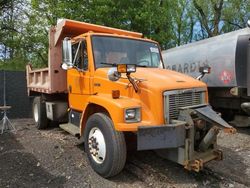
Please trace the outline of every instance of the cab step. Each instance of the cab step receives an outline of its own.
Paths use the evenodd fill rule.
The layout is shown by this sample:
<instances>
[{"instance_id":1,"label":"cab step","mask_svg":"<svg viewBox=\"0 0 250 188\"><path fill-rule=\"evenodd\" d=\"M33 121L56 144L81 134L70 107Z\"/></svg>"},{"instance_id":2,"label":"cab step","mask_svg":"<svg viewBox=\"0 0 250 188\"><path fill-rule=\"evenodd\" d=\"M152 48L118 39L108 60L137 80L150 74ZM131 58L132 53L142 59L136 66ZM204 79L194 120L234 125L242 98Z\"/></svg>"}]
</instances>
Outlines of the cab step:
<instances>
[{"instance_id":1,"label":"cab step","mask_svg":"<svg viewBox=\"0 0 250 188\"><path fill-rule=\"evenodd\" d=\"M61 124L58 126L67 132L73 135L78 138L80 137L80 131L79 127L78 127L75 125L71 123L64 123L66 124Z\"/></svg>"}]
</instances>

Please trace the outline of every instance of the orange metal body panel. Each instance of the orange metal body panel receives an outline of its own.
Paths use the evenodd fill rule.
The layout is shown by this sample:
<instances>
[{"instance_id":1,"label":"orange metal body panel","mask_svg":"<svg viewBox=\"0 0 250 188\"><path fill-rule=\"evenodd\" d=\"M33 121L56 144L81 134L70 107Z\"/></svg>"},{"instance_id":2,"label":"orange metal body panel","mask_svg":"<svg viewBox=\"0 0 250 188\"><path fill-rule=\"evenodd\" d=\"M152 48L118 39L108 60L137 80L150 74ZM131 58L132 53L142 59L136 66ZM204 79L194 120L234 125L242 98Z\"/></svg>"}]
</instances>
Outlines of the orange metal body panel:
<instances>
[{"instance_id":1,"label":"orange metal body panel","mask_svg":"<svg viewBox=\"0 0 250 188\"><path fill-rule=\"evenodd\" d=\"M79 71L75 69L68 70L68 88L72 88L69 94L69 102L70 108L84 113L89 104L95 104L104 107L109 113L116 129L120 131L137 131L138 126L151 126L162 125L164 124L163 109L163 91L201 87L207 87L204 83L194 79L191 77L169 70L156 68L137 68L136 73L131 74L131 76L145 80L139 84L140 92L136 93L127 79L121 79L116 82L112 82L108 79L107 75L109 68L103 68L95 69L94 64L91 42L90 37L95 33L88 33L82 37L87 41L88 63L88 71ZM132 108L135 107L141 107L141 117L142 121L138 123L125 123L124 118L124 110L128 108ZM121 95L119 99L112 99L112 90L119 90ZM74 40L82 40L78 37Z\"/></svg>"}]
</instances>

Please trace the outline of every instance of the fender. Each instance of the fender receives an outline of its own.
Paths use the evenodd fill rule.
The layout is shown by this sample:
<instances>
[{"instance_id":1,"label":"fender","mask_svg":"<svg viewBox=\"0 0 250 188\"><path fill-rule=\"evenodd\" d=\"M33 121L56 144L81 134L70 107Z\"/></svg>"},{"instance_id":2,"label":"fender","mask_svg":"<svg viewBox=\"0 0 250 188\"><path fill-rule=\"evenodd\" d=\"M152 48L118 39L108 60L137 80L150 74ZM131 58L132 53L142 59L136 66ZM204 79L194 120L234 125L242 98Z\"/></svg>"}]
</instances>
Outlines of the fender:
<instances>
[{"instance_id":1,"label":"fender","mask_svg":"<svg viewBox=\"0 0 250 188\"><path fill-rule=\"evenodd\" d=\"M89 106L93 105L98 105L103 113L103 111L109 112L108 113L113 122L116 131L136 131L138 126L142 124L142 123L143 122L135 123L125 123L124 120L124 109L138 107L142 108L141 107L142 105L140 101L138 100L125 97L121 97L118 99L113 99L111 95L103 94L93 95L88 98L88 103L84 110L83 111L80 124L81 126L80 130L81 134L83 134L85 126L85 121L86 123L89 113ZM150 122L144 122L143 124L150 124Z\"/></svg>"}]
</instances>

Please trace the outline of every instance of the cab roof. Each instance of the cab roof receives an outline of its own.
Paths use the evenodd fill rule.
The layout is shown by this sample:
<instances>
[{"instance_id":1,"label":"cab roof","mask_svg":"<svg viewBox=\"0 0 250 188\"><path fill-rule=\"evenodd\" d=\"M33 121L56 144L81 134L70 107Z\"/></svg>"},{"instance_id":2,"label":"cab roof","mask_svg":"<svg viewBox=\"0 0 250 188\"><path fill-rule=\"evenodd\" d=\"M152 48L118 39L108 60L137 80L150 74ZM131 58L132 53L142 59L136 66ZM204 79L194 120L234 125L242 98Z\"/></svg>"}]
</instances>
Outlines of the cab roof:
<instances>
[{"instance_id":1,"label":"cab roof","mask_svg":"<svg viewBox=\"0 0 250 188\"><path fill-rule=\"evenodd\" d=\"M64 19L60 22L59 22L55 28L56 29L55 36L55 41L54 45L57 45L58 41L62 40L65 37L74 37L84 33L90 32L99 33L113 34L122 35L138 38L142 38L143 36L143 34L141 33L123 30L99 25L91 24L89 23L76 21L67 19Z\"/></svg>"},{"instance_id":2,"label":"cab roof","mask_svg":"<svg viewBox=\"0 0 250 188\"><path fill-rule=\"evenodd\" d=\"M124 38L138 40L149 42L152 42L157 44L159 43L155 41L147 38L139 38L131 36L125 35L112 34L108 33L99 33L87 32L89 33L85 33L72 38L72 40L76 41L84 37L89 36L100 36L115 37Z\"/></svg>"}]
</instances>

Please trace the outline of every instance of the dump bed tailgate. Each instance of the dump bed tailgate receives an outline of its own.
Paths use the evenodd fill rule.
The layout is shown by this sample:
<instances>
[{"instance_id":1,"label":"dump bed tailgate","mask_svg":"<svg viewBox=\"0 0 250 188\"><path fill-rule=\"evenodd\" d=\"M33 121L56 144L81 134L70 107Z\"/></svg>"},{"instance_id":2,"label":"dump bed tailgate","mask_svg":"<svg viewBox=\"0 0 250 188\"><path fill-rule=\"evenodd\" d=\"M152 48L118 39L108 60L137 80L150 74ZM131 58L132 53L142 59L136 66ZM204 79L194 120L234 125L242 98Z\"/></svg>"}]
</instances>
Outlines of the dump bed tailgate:
<instances>
[{"instance_id":1,"label":"dump bed tailgate","mask_svg":"<svg viewBox=\"0 0 250 188\"><path fill-rule=\"evenodd\" d=\"M27 65L26 68L26 75L27 85L28 93L30 93L30 91L33 91L45 93L50 93L51 91L50 85L49 72L49 68L45 68L33 70L32 69L30 65Z\"/></svg>"}]
</instances>

